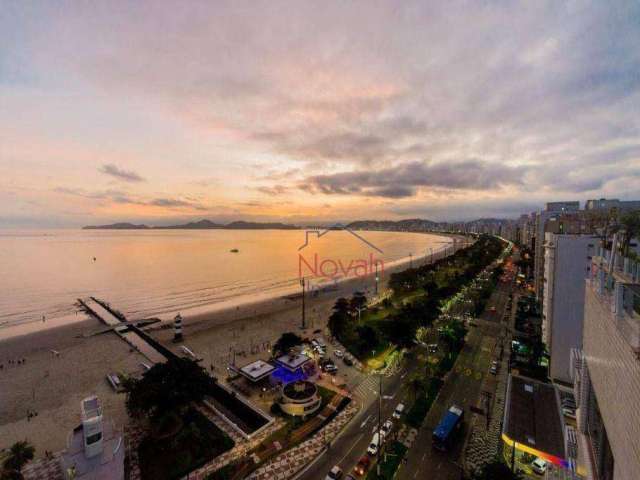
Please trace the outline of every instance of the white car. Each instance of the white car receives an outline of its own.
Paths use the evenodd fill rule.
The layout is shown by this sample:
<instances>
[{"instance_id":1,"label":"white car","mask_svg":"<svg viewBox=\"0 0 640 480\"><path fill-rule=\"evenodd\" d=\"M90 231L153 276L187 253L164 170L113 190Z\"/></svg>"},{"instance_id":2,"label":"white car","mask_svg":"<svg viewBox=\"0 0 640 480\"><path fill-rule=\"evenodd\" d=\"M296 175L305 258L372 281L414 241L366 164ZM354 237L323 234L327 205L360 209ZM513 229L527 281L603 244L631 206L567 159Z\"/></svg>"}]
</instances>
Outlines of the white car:
<instances>
[{"instance_id":1,"label":"white car","mask_svg":"<svg viewBox=\"0 0 640 480\"><path fill-rule=\"evenodd\" d=\"M387 437L391 432L393 428L393 422L390 420L388 420L382 425L381 429L381 433L382 433L384 437Z\"/></svg>"},{"instance_id":2,"label":"white car","mask_svg":"<svg viewBox=\"0 0 640 480\"><path fill-rule=\"evenodd\" d=\"M532 462L531 466L533 471L538 474L543 475L545 474L547 466L547 462L541 458L537 458Z\"/></svg>"},{"instance_id":3,"label":"white car","mask_svg":"<svg viewBox=\"0 0 640 480\"><path fill-rule=\"evenodd\" d=\"M344 353L340 350L334 350L334 354L337 358L341 358L344 357Z\"/></svg>"},{"instance_id":4,"label":"white car","mask_svg":"<svg viewBox=\"0 0 640 480\"><path fill-rule=\"evenodd\" d=\"M373 436L373 437L369 446L367 450L367 453L372 457L376 455L380 446L380 437L378 433L376 432Z\"/></svg>"},{"instance_id":5,"label":"white car","mask_svg":"<svg viewBox=\"0 0 640 480\"><path fill-rule=\"evenodd\" d=\"M396 419L400 419L405 409L405 408L404 404L400 403L401 404L398 404L392 415L393 418Z\"/></svg>"},{"instance_id":6,"label":"white car","mask_svg":"<svg viewBox=\"0 0 640 480\"><path fill-rule=\"evenodd\" d=\"M343 475L343 472L338 466L334 466L327 475L326 474L325 480L336 480L341 479Z\"/></svg>"}]
</instances>

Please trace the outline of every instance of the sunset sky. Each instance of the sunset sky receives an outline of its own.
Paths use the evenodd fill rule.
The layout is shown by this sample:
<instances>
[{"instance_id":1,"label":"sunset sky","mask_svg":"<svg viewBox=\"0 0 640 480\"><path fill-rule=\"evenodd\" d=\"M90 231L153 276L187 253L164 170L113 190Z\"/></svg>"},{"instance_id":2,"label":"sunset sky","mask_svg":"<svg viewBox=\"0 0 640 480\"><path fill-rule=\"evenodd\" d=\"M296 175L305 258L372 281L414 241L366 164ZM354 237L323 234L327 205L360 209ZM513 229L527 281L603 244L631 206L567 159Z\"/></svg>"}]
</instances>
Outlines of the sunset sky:
<instances>
[{"instance_id":1,"label":"sunset sky","mask_svg":"<svg viewBox=\"0 0 640 480\"><path fill-rule=\"evenodd\" d=\"M293 222L422 217L437 220L457 220L488 216L516 216L550 201L608 197L640 199L640 4L636 1L394 1L312 2L290 1L174 1L36 2L4 0L0 12L0 227L65 227L122 221L164 224L188 219L285 221Z\"/></svg>"}]
</instances>

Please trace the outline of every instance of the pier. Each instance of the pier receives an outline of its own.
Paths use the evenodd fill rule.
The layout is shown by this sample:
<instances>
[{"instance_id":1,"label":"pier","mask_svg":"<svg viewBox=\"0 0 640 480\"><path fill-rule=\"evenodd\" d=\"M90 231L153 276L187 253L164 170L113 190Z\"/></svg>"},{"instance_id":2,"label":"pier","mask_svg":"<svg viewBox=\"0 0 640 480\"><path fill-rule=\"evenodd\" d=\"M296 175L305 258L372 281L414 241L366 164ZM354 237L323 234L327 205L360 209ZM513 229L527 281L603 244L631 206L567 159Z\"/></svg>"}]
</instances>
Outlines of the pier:
<instances>
[{"instance_id":1,"label":"pier","mask_svg":"<svg viewBox=\"0 0 640 480\"><path fill-rule=\"evenodd\" d=\"M168 358L174 354L154 340L137 326L127 321L126 317L121 313L111 308L109 304L94 297L86 299L78 299L78 302L87 313L114 330L116 334L122 338L132 347L153 363L165 362Z\"/></svg>"}]
</instances>

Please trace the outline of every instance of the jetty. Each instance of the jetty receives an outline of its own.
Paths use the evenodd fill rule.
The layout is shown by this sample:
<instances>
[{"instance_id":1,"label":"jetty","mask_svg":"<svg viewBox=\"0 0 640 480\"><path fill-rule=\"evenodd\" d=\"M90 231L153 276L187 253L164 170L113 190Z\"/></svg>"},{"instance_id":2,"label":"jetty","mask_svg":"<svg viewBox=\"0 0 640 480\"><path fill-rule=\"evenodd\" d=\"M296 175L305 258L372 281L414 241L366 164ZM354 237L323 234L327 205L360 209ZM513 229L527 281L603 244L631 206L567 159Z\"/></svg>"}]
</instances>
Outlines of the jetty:
<instances>
[{"instance_id":1,"label":"jetty","mask_svg":"<svg viewBox=\"0 0 640 480\"><path fill-rule=\"evenodd\" d=\"M112 308L108 303L94 297L90 297L86 299L77 299L84 311L109 327L132 347L147 358L151 362L156 363L165 362L172 354L164 347L135 325L135 322L129 322L122 313Z\"/></svg>"}]
</instances>

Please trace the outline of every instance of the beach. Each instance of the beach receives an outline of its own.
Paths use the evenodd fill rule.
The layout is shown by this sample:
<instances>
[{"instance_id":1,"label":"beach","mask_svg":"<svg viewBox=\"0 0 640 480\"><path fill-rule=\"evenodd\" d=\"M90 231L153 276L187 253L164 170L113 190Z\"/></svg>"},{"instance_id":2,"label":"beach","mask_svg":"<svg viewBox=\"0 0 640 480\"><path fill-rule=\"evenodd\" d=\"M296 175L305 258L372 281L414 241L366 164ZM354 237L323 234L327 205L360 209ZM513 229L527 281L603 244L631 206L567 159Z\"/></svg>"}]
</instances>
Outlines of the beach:
<instances>
[{"instance_id":1,"label":"beach","mask_svg":"<svg viewBox=\"0 0 640 480\"><path fill-rule=\"evenodd\" d=\"M125 396L114 392L104 378L107 374L115 372L139 375L144 371L141 362L148 361L113 332L87 337L81 335L99 330L103 326L97 320L89 319L0 341L0 449L9 447L15 441L27 439L36 446L36 457L43 457L45 450L57 452L65 447L68 434L80 423L80 401L90 395L98 395L104 407L104 418L122 428L126 423ZM292 331L302 336L313 336L318 329L325 334L326 322L337 297L350 295L356 290L362 290L371 298L375 292L375 278L369 276L344 280L333 289L306 296L306 329L302 329L302 304L300 295L274 298L257 297L256 301L224 307L215 306L210 310L184 315L184 344L204 360L202 364L209 369L213 365L214 374L224 380L227 365L235 358L240 364L257 357L268 358L270 345L284 332ZM410 262L415 266L431 259L418 256L398 262L385 269L379 280L379 294L383 293L391 273L407 268ZM179 345L172 343L173 332L171 322L146 329L159 341L176 352ZM434 254L434 260L444 253Z\"/></svg>"}]
</instances>

